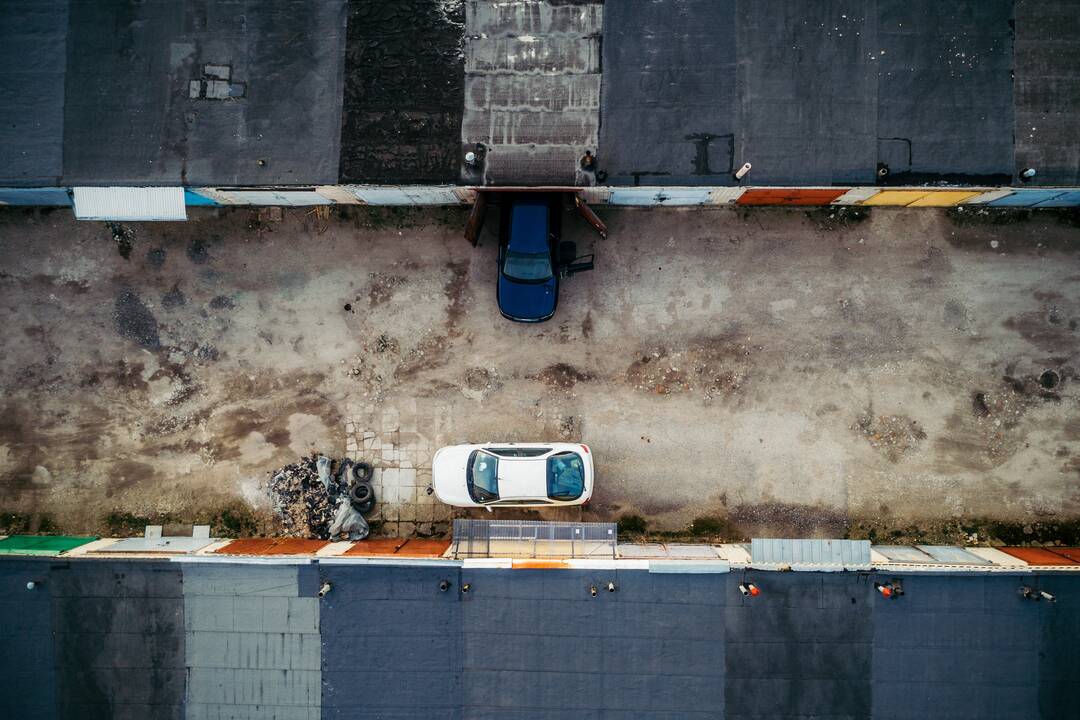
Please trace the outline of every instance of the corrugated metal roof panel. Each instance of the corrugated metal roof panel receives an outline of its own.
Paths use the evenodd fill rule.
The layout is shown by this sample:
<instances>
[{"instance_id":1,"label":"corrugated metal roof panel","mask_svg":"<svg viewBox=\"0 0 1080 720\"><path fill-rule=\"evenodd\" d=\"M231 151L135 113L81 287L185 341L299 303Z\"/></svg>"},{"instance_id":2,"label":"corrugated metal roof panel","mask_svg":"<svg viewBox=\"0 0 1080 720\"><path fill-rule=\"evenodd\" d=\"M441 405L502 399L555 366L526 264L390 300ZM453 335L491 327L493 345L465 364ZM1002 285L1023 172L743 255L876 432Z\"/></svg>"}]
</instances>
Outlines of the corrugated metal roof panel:
<instances>
[{"instance_id":1,"label":"corrugated metal roof panel","mask_svg":"<svg viewBox=\"0 0 1080 720\"><path fill-rule=\"evenodd\" d=\"M933 558L915 547L907 546L887 546L875 545L874 550L894 562L911 563L929 563L934 561Z\"/></svg>"},{"instance_id":2,"label":"corrugated metal roof panel","mask_svg":"<svg viewBox=\"0 0 1080 720\"><path fill-rule=\"evenodd\" d=\"M87 220L144 221L186 221L185 195L183 188L177 187L154 188L150 187L75 187L73 191L75 216L79 219Z\"/></svg>"},{"instance_id":3,"label":"corrugated metal roof panel","mask_svg":"<svg viewBox=\"0 0 1080 720\"><path fill-rule=\"evenodd\" d=\"M1045 548L1031 547L1000 547L1001 551L1025 561L1031 565L1062 566L1071 566L1080 564L1066 556Z\"/></svg>"},{"instance_id":4,"label":"corrugated metal roof panel","mask_svg":"<svg viewBox=\"0 0 1080 720\"><path fill-rule=\"evenodd\" d=\"M870 567L870 542L865 540L777 539L751 539L751 562L756 565L789 565L794 567L799 565L836 568Z\"/></svg>"},{"instance_id":5,"label":"corrugated metal roof panel","mask_svg":"<svg viewBox=\"0 0 1080 720\"><path fill-rule=\"evenodd\" d=\"M961 547L947 546L919 545L918 549L930 556L935 562L950 564L977 565L988 565L992 564L990 561L966 551Z\"/></svg>"}]
</instances>

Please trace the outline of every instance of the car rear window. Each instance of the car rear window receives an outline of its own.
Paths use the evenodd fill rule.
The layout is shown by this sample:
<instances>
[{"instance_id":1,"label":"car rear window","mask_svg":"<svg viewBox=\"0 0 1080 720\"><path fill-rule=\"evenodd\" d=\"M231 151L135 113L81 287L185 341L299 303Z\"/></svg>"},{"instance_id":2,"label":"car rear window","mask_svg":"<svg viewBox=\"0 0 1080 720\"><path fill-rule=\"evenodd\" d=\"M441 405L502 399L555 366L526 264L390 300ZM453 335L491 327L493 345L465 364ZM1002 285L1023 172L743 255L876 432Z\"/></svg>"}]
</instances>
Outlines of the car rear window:
<instances>
[{"instance_id":1,"label":"car rear window","mask_svg":"<svg viewBox=\"0 0 1080 720\"><path fill-rule=\"evenodd\" d=\"M547 280L552 277L552 270L549 255L545 253L525 253L509 252L505 261L503 274L512 279L529 282L535 282Z\"/></svg>"},{"instance_id":2,"label":"car rear window","mask_svg":"<svg viewBox=\"0 0 1080 720\"><path fill-rule=\"evenodd\" d=\"M554 500L565 501L577 499L581 496L584 490L584 465L580 456L572 452L565 452L554 455L548 459L548 496Z\"/></svg>"},{"instance_id":3,"label":"car rear window","mask_svg":"<svg viewBox=\"0 0 1080 720\"><path fill-rule=\"evenodd\" d=\"M467 468L467 485L470 495L475 502L480 503L492 502L499 499L498 478L498 459L494 456L485 452L477 450L471 454Z\"/></svg>"}]
</instances>

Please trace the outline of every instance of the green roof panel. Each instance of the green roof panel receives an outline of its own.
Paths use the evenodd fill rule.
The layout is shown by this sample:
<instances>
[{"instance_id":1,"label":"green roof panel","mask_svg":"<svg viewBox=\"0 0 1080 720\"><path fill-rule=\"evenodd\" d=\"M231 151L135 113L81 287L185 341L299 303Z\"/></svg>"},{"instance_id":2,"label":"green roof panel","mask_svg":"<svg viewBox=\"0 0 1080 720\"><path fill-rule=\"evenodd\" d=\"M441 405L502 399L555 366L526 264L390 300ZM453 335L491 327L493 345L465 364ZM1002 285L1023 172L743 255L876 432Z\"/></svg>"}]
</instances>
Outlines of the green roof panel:
<instances>
[{"instance_id":1,"label":"green roof panel","mask_svg":"<svg viewBox=\"0 0 1080 720\"><path fill-rule=\"evenodd\" d=\"M0 540L0 555L25 555L56 556L93 541L98 537L13 535Z\"/></svg>"}]
</instances>

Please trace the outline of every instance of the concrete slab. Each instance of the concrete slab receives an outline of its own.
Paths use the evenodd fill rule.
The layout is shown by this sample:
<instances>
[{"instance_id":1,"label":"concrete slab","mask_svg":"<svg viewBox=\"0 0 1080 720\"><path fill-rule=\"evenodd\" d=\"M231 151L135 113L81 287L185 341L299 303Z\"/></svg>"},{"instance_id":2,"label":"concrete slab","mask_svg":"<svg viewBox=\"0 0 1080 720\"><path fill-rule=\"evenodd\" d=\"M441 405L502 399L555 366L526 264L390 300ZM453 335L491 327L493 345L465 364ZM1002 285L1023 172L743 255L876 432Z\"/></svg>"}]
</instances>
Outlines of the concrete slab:
<instances>
[{"instance_id":1,"label":"concrete slab","mask_svg":"<svg viewBox=\"0 0 1080 720\"><path fill-rule=\"evenodd\" d=\"M572 3L472 0L466 4L465 81L465 110L462 126L462 155L480 143L487 149L480 167L462 166L462 178L473 184L581 184L579 161L586 150L594 152L599 139L600 41L603 19L602 3L581 1Z\"/></svg>"}]
</instances>

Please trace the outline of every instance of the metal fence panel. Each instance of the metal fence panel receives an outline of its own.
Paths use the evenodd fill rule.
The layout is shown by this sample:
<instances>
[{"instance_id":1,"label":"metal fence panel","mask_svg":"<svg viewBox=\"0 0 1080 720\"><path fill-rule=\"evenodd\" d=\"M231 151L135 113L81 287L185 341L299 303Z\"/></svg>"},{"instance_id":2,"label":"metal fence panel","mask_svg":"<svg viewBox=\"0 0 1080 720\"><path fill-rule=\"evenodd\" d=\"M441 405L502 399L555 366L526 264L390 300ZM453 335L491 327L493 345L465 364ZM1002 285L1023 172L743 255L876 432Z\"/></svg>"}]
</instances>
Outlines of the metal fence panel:
<instances>
[{"instance_id":1,"label":"metal fence panel","mask_svg":"<svg viewBox=\"0 0 1080 720\"><path fill-rule=\"evenodd\" d=\"M615 557L617 531L615 523L588 523L515 520L489 520L455 519L453 530L453 553L455 558L505 556L550 557Z\"/></svg>"}]
</instances>

